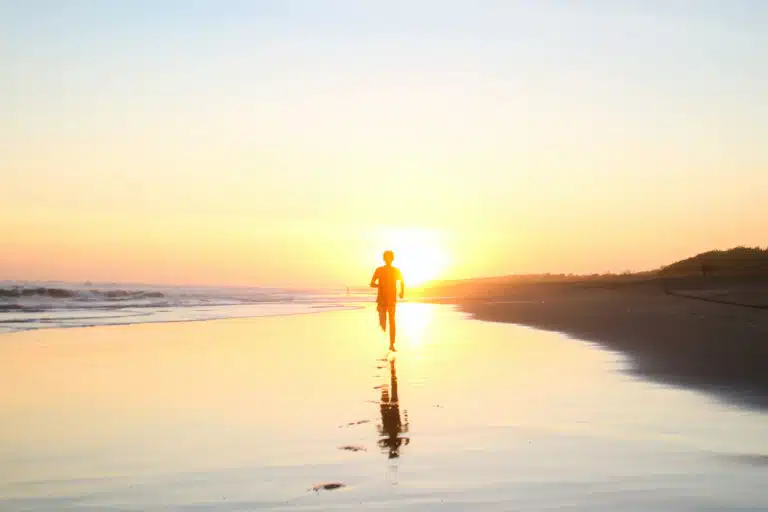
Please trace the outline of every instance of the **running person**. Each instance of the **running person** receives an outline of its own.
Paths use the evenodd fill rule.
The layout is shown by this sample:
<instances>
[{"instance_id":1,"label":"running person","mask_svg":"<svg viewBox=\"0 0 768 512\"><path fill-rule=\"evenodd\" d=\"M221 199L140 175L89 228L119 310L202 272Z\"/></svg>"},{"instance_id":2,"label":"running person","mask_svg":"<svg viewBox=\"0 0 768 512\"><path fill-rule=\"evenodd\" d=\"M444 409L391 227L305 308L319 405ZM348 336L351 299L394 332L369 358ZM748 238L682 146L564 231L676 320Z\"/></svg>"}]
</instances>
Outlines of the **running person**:
<instances>
[{"instance_id":1,"label":"running person","mask_svg":"<svg viewBox=\"0 0 768 512\"><path fill-rule=\"evenodd\" d=\"M400 281L400 290L399 297L402 299L404 295L405 286L402 274L399 269L392 266L394 258L394 253L388 250L383 253L383 257L385 265L376 269L370 282L370 286L378 289L377 298L377 309L379 317L379 322L382 330L386 330L387 314L389 317L389 326L390 350L395 350L394 346L396 333L396 328L395 313L397 298L397 282Z\"/></svg>"}]
</instances>

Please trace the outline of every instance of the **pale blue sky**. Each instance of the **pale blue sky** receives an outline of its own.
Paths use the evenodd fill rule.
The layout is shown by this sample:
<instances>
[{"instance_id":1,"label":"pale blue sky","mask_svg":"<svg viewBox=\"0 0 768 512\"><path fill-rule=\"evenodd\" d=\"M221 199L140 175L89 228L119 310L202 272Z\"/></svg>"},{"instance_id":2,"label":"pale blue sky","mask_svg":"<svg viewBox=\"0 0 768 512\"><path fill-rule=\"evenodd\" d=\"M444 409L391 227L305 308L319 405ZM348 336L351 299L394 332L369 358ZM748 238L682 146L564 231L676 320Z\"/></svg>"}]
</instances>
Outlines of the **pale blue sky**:
<instances>
[{"instance_id":1,"label":"pale blue sky","mask_svg":"<svg viewBox=\"0 0 768 512\"><path fill-rule=\"evenodd\" d=\"M132 218L158 218L166 231L180 229L191 219L250 225L271 246L284 242L267 233L295 230L337 232L352 239L369 225L416 226L447 232L457 246L472 244L477 252L456 270L460 275L539 271L596 271L651 267L700 250L738 244L765 245L768 231L768 100L768 3L759 0L577 1L312 1L234 2L0 1L0 190L4 191L0 233L63 231L93 214L115 218L115 226L130 224ZM31 240L17 245L21 255L44 242Z\"/></svg>"}]
</instances>

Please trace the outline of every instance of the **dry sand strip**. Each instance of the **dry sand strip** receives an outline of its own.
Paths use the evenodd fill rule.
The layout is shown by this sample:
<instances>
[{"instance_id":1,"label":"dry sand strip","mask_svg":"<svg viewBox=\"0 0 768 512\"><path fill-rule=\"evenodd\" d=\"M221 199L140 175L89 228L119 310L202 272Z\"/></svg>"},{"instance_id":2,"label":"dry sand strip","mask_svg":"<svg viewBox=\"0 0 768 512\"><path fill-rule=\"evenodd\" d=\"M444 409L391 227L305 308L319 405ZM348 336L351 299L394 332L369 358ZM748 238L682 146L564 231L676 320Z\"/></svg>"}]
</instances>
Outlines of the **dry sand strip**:
<instances>
[{"instance_id":1,"label":"dry sand strip","mask_svg":"<svg viewBox=\"0 0 768 512\"><path fill-rule=\"evenodd\" d=\"M659 287L667 294L686 298L758 309L768 309L768 276L715 276L709 277L693 276L685 277L663 278L652 281L658 283Z\"/></svg>"}]
</instances>

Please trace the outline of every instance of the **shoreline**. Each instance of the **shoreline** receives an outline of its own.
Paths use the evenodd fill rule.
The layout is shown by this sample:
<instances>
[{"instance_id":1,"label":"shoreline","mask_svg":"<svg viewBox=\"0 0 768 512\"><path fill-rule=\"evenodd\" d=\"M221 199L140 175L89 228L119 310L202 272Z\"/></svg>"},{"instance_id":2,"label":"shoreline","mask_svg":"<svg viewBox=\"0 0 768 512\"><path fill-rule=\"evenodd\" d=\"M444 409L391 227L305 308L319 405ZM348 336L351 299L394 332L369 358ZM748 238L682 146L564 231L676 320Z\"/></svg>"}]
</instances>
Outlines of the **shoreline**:
<instances>
[{"instance_id":1,"label":"shoreline","mask_svg":"<svg viewBox=\"0 0 768 512\"><path fill-rule=\"evenodd\" d=\"M453 296L415 298L408 301L456 306L458 311L469 314L471 319L500 323L511 323L560 334L596 345L600 348L620 353L627 358L630 373L640 378L708 393L733 404L768 412L768 311L762 305L742 304L701 296L701 290L676 290L657 279L611 286L603 284L567 283L544 283L515 285L493 290L470 290L463 299L452 289ZM301 316L327 312L364 309L367 305L358 303L315 307L311 310L257 315L85 325L53 325L0 333L5 335L43 331L99 327L112 327L247 319L281 316Z\"/></svg>"},{"instance_id":2,"label":"shoreline","mask_svg":"<svg viewBox=\"0 0 768 512\"><path fill-rule=\"evenodd\" d=\"M633 375L662 383L705 392L731 403L759 410L768 410L768 310L750 305L729 303L671 292L657 280L616 286L586 286L574 284L541 284L510 286L491 294L482 292L452 301L434 300L441 303L451 302L474 319L485 321L517 324L560 333L626 355Z\"/></svg>"}]
</instances>

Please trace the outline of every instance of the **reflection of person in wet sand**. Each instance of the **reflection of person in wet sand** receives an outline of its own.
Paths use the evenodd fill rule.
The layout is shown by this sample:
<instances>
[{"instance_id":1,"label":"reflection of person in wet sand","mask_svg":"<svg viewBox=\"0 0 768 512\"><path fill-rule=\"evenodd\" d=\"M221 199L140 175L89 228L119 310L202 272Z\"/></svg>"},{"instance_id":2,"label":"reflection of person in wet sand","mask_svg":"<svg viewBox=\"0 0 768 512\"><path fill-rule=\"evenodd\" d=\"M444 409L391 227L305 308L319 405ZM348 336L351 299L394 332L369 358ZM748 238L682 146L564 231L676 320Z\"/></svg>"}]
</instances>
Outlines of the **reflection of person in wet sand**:
<instances>
[{"instance_id":1,"label":"reflection of person in wet sand","mask_svg":"<svg viewBox=\"0 0 768 512\"><path fill-rule=\"evenodd\" d=\"M395 350L394 346L396 333L396 327L395 314L397 298L397 281L401 283L399 297L402 299L404 295L405 286L402 274L399 269L392 266L394 258L394 253L388 250L383 253L383 257L385 265L377 268L370 282L371 287L377 288L377 309L379 317L379 322L382 330L386 330L387 316L389 316L389 326L390 350Z\"/></svg>"},{"instance_id":2,"label":"reflection of person in wet sand","mask_svg":"<svg viewBox=\"0 0 768 512\"><path fill-rule=\"evenodd\" d=\"M389 361L390 369L390 386L383 386L381 396L380 408L382 424L378 428L381 437L378 442L379 447L383 450L388 453L388 459L399 458L399 451L401 446L408 445L411 440L407 437L400 437L400 433L407 433L409 430L409 425L407 411L405 413L405 424L401 421L399 405L398 387L395 360L394 358Z\"/></svg>"}]
</instances>

